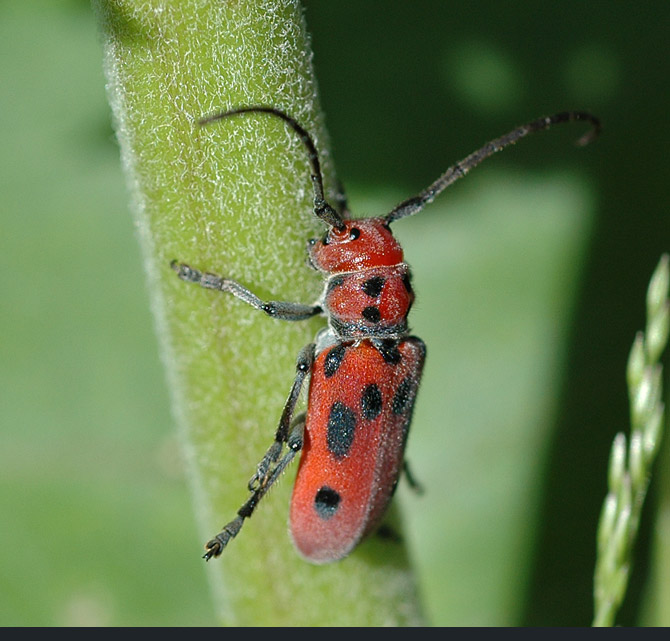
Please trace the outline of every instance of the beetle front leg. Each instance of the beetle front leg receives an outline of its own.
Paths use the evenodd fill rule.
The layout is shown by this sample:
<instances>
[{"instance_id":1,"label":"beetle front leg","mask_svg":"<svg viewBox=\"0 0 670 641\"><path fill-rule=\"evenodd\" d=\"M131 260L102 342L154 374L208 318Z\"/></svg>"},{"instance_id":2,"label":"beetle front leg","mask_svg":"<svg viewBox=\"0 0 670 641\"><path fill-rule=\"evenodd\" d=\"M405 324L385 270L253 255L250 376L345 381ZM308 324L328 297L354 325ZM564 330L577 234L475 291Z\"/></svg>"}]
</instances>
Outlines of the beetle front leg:
<instances>
[{"instance_id":1,"label":"beetle front leg","mask_svg":"<svg viewBox=\"0 0 670 641\"><path fill-rule=\"evenodd\" d=\"M210 289L229 293L255 308L274 318L292 321L305 320L322 312L322 308L318 305L309 305L285 301L264 301L236 281L222 277L212 273L202 272L174 259L170 262L170 266L181 280L197 284L206 289Z\"/></svg>"}]
</instances>

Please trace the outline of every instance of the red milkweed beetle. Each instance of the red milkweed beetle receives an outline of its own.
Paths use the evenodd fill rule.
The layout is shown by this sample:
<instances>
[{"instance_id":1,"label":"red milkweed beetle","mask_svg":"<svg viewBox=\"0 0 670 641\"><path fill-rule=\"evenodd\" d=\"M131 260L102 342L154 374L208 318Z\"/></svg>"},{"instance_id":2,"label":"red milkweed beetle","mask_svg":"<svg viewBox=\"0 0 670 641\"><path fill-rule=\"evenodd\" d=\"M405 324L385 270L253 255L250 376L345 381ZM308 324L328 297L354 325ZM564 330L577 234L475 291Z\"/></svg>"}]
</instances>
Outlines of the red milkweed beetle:
<instances>
[{"instance_id":1,"label":"red milkweed beetle","mask_svg":"<svg viewBox=\"0 0 670 641\"><path fill-rule=\"evenodd\" d=\"M486 158L527 135L567 121L586 121L593 127L576 142L582 146L592 141L600 131L599 119L586 112L565 112L536 120L486 144L450 168L421 193L401 203L383 217L350 220L344 196L338 196L337 209L326 202L319 159L312 137L291 117L272 107L250 105L201 119L202 125L244 113L268 114L282 120L298 135L308 154L314 197L314 214L329 227L323 238L308 241L309 264L324 275L325 287L319 300L313 305L279 301L264 301L236 281L209 273L204 273L173 259L171 266L182 280L231 294L276 319L298 321L320 314L327 316L328 326L298 355L295 378L272 442L248 484L251 495L238 511L236 517L205 545L205 560L218 556L253 513L258 503L299 451L301 456L290 507L290 533L301 556L314 563L332 562L347 556L381 521L404 467L404 451L426 352L423 341L408 334L407 317L414 299L408 266L404 261L402 249L391 233L390 223L418 212L446 188ZM294 416L298 398L308 377L309 385L307 412Z\"/></svg>"}]
</instances>

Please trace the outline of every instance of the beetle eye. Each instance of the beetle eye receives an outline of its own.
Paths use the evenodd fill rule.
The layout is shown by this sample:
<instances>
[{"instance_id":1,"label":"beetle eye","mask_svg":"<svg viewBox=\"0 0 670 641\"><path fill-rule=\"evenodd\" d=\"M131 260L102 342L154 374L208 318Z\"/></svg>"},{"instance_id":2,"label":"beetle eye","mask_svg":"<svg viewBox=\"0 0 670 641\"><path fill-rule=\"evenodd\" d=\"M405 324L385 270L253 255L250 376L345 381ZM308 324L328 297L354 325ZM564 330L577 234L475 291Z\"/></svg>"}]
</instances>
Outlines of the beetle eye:
<instances>
[{"instance_id":1,"label":"beetle eye","mask_svg":"<svg viewBox=\"0 0 670 641\"><path fill-rule=\"evenodd\" d=\"M350 231L350 237L349 235L350 240L354 240L358 239L360 235L360 231L359 229L354 227Z\"/></svg>"}]
</instances>

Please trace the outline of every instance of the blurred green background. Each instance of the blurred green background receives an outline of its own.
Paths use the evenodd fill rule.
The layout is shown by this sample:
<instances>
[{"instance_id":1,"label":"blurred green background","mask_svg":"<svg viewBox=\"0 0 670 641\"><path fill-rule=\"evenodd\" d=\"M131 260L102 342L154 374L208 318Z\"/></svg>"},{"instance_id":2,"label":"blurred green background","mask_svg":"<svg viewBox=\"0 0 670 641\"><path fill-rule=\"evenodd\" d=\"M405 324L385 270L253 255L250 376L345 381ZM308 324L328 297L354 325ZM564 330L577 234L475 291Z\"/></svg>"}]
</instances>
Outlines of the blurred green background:
<instances>
[{"instance_id":1,"label":"blurred green background","mask_svg":"<svg viewBox=\"0 0 670 641\"><path fill-rule=\"evenodd\" d=\"M322 100L340 176L348 189L352 210L361 215L382 213L428 184L445 168L491 138L540 115L568 109L589 109L601 117L605 128L601 141L583 150L572 145L584 127L568 125L526 140L484 165L421 214L396 225L414 271L418 299L411 319L413 331L427 342L429 356L408 450L409 461L427 491L419 498L400 488L409 539L430 621L442 625L585 625L590 622L595 529L605 489L607 456L616 431L628 429L624 368L634 333L644 325L644 292L661 253L670 249L668 121L670 7L664 2L528 3L416 1L405 3L305 1ZM0 1L2 207L0 217L2 313L0 317L0 625L210 625L216 623L152 324L139 252L106 101L97 28L89 4L83 1ZM620 624L670 624L670 604L661 599L670 544L655 514L669 500L667 441L644 518L633 578Z\"/></svg>"}]
</instances>

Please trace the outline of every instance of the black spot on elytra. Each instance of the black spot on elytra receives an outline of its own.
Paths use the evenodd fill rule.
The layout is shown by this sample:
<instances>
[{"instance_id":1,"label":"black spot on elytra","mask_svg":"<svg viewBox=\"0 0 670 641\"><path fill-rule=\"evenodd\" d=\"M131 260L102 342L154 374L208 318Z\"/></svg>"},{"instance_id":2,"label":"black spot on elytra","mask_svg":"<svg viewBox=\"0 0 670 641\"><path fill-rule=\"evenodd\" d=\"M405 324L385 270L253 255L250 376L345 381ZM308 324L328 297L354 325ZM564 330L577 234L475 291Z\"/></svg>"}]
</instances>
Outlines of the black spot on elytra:
<instances>
[{"instance_id":1,"label":"black spot on elytra","mask_svg":"<svg viewBox=\"0 0 670 641\"><path fill-rule=\"evenodd\" d=\"M366 320L373 323L377 323L381 318L381 314L379 308L375 306L369 306L362 309L361 316Z\"/></svg>"},{"instance_id":2,"label":"black spot on elytra","mask_svg":"<svg viewBox=\"0 0 670 641\"><path fill-rule=\"evenodd\" d=\"M377 298L380 294L382 290L385 283L385 279L380 276L374 276L367 280L362 284L361 288L364 293L372 298Z\"/></svg>"},{"instance_id":3,"label":"black spot on elytra","mask_svg":"<svg viewBox=\"0 0 670 641\"><path fill-rule=\"evenodd\" d=\"M338 344L329 351L325 358L323 368L325 377L328 378L332 377L338 370L343 360L347 348L343 344Z\"/></svg>"},{"instance_id":4,"label":"black spot on elytra","mask_svg":"<svg viewBox=\"0 0 670 641\"><path fill-rule=\"evenodd\" d=\"M327 486L322 486L317 492L314 499L314 506L318 516L324 520L328 520L334 515L338 508L341 500L341 498L338 492Z\"/></svg>"},{"instance_id":5,"label":"black spot on elytra","mask_svg":"<svg viewBox=\"0 0 670 641\"><path fill-rule=\"evenodd\" d=\"M332 406L330 411L327 428L327 446L329 450L335 457L340 458L347 455L354 439L356 424L356 416L354 412L342 402L336 401Z\"/></svg>"},{"instance_id":6,"label":"black spot on elytra","mask_svg":"<svg viewBox=\"0 0 670 641\"><path fill-rule=\"evenodd\" d=\"M378 417L381 412L382 406L382 394L377 385L373 383L366 386L361 397L361 409L362 415L365 420L373 420Z\"/></svg>"},{"instance_id":7,"label":"black spot on elytra","mask_svg":"<svg viewBox=\"0 0 670 641\"><path fill-rule=\"evenodd\" d=\"M412 381L408 376L399 385L394 395L392 402L392 412L397 415L403 413L407 408L410 400L412 389Z\"/></svg>"},{"instance_id":8,"label":"black spot on elytra","mask_svg":"<svg viewBox=\"0 0 670 641\"><path fill-rule=\"evenodd\" d=\"M379 342L376 346L386 363L393 365L397 365L401 359L401 354L395 341L391 339L387 339Z\"/></svg>"}]
</instances>

